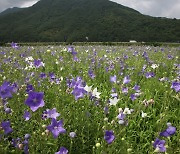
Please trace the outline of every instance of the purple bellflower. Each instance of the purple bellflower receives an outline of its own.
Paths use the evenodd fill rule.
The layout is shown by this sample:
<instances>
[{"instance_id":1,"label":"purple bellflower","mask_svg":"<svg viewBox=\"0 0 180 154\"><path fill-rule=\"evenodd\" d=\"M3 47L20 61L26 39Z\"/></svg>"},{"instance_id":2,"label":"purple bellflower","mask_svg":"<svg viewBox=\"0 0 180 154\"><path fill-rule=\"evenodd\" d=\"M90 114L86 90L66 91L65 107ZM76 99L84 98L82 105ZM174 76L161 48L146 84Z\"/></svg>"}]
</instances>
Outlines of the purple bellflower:
<instances>
[{"instance_id":1,"label":"purple bellflower","mask_svg":"<svg viewBox=\"0 0 180 154\"><path fill-rule=\"evenodd\" d=\"M64 147L61 147L58 152L54 153L57 154L68 154L68 150Z\"/></svg>"},{"instance_id":2,"label":"purple bellflower","mask_svg":"<svg viewBox=\"0 0 180 154\"><path fill-rule=\"evenodd\" d=\"M110 76L110 82L115 83L116 83L117 77L115 74L114 76Z\"/></svg>"},{"instance_id":3,"label":"purple bellflower","mask_svg":"<svg viewBox=\"0 0 180 154\"><path fill-rule=\"evenodd\" d=\"M123 80L123 84L127 84L131 81L129 77L130 76L125 76Z\"/></svg>"},{"instance_id":4,"label":"purple bellflower","mask_svg":"<svg viewBox=\"0 0 180 154\"><path fill-rule=\"evenodd\" d=\"M153 145L154 148L159 152L165 152L166 150L165 144L165 140L161 140L157 138L154 142Z\"/></svg>"},{"instance_id":5,"label":"purple bellflower","mask_svg":"<svg viewBox=\"0 0 180 154\"><path fill-rule=\"evenodd\" d=\"M114 141L115 137L113 131L109 130L111 131L106 130L105 133L104 138L108 144L110 144Z\"/></svg>"},{"instance_id":6,"label":"purple bellflower","mask_svg":"<svg viewBox=\"0 0 180 154\"><path fill-rule=\"evenodd\" d=\"M4 131L5 136L6 135L13 132L13 130L10 126L10 121L3 121L0 126L1 126Z\"/></svg>"},{"instance_id":7,"label":"purple bellflower","mask_svg":"<svg viewBox=\"0 0 180 154\"><path fill-rule=\"evenodd\" d=\"M57 119L52 119L51 124L52 125L47 126L47 129L52 132L54 138L56 138L60 135L58 134L65 133L66 133L66 131L63 127L63 120L57 121L55 120Z\"/></svg>"},{"instance_id":8,"label":"purple bellflower","mask_svg":"<svg viewBox=\"0 0 180 154\"><path fill-rule=\"evenodd\" d=\"M160 136L168 137L174 135L176 132L176 127L170 126L168 126L168 128L162 132L161 131Z\"/></svg>"},{"instance_id":9,"label":"purple bellflower","mask_svg":"<svg viewBox=\"0 0 180 154\"><path fill-rule=\"evenodd\" d=\"M12 41L11 46L12 48L17 49L19 48L18 44L13 42Z\"/></svg>"},{"instance_id":10,"label":"purple bellflower","mask_svg":"<svg viewBox=\"0 0 180 154\"><path fill-rule=\"evenodd\" d=\"M11 98L12 96L12 88L8 82L4 82L0 87L0 97L3 99L7 98Z\"/></svg>"},{"instance_id":11,"label":"purple bellflower","mask_svg":"<svg viewBox=\"0 0 180 154\"><path fill-rule=\"evenodd\" d=\"M42 118L45 119L52 118L50 119L55 119L61 115L57 112L56 113L56 108L51 109L53 110L48 109L43 112Z\"/></svg>"},{"instance_id":12,"label":"purple bellflower","mask_svg":"<svg viewBox=\"0 0 180 154\"><path fill-rule=\"evenodd\" d=\"M26 121L30 120L31 116L31 114L27 111L25 111L23 117L25 120Z\"/></svg>"},{"instance_id":13,"label":"purple bellflower","mask_svg":"<svg viewBox=\"0 0 180 154\"><path fill-rule=\"evenodd\" d=\"M28 98L26 99L25 104L30 107L33 112L35 112L39 107L43 107L45 104L44 103L43 96L44 96L43 92L34 92L30 91L29 94Z\"/></svg>"},{"instance_id":14,"label":"purple bellflower","mask_svg":"<svg viewBox=\"0 0 180 154\"><path fill-rule=\"evenodd\" d=\"M172 82L171 88L173 88L176 92L180 92L180 82Z\"/></svg>"},{"instance_id":15,"label":"purple bellflower","mask_svg":"<svg viewBox=\"0 0 180 154\"><path fill-rule=\"evenodd\" d=\"M153 72L148 72L145 74L146 78L151 78L155 76L155 73Z\"/></svg>"}]
</instances>

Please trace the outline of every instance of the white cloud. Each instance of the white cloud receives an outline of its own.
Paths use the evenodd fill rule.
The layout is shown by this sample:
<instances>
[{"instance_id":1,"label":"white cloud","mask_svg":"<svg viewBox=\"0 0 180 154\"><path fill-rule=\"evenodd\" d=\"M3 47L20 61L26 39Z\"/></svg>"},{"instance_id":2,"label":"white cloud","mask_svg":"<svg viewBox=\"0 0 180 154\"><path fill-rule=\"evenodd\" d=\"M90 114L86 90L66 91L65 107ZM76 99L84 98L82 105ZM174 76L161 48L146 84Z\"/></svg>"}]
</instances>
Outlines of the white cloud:
<instances>
[{"instance_id":1,"label":"white cloud","mask_svg":"<svg viewBox=\"0 0 180 154\"><path fill-rule=\"evenodd\" d=\"M37 2L39 0L0 0L0 12L1 12L7 9L7 8L16 7L26 7L31 6Z\"/></svg>"},{"instance_id":2,"label":"white cloud","mask_svg":"<svg viewBox=\"0 0 180 154\"><path fill-rule=\"evenodd\" d=\"M179 18L180 18L180 0L112 0L110 1L116 2L123 5L130 7L142 13L143 14L159 17Z\"/></svg>"},{"instance_id":3,"label":"white cloud","mask_svg":"<svg viewBox=\"0 0 180 154\"><path fill-rule=\"evenodd\" d=\"M24 3L19 7L27 7L31 6L36 3L37 3L38 0L31 0L33 1L29 1Z\"/></svg>"}]
</instances>

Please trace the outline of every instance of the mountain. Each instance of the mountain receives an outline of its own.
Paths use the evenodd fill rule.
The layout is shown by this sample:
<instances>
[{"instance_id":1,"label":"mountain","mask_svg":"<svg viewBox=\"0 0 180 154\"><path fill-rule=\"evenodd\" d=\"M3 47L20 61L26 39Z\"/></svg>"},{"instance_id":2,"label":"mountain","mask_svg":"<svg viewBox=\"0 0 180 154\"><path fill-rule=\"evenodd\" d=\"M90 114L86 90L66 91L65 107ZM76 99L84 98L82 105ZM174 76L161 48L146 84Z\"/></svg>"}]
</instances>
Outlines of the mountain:
<instances>
[{"instance_id":1,"label":"mountain","mask_svg":"<svg viewBox=\"0 0 180 154\"><path fill-rule=\"evenodd\" d=\"M9 8L4 11L0 13L0 16L13 13L23 10L23 8L13 7L14 8Z\"/></svg>"},{"instance_id":2,"label":"mountain","mask_svg":"<svg viewBox=\"0 0 180 154\"><path fill-rule=\"evenodd\" d=\"M180 20L176 19L158 18L145 15L142 14L137 11L108 0L41 0L31 7L22 9L12 13L8 13L0 16L0 40L6 42L10 41L23 42L27 42L46 41L50 42L67 41L86 41L86 35L89 39L89 41L130 41L128 40L144 41L176 42L180 41Z\"/></svg>"}]
</instances>

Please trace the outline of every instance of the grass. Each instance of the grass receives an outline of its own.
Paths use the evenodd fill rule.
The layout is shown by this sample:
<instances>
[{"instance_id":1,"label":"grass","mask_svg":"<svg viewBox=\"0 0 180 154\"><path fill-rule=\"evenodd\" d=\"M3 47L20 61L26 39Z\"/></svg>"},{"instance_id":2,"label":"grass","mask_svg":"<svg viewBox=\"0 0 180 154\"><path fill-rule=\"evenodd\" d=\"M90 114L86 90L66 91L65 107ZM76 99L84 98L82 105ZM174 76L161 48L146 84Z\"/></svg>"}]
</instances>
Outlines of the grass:
<instances>
[{"instance_id":1,"label":"grass","mask_svg":"<svg viewBox=\"0 0 180 154\"><path fill-rule=\"evenodd\" d=\"M178 71L180 69L173 64L179 64L179 56L180 52L179 47L164 47L142 46L97 46L74 46L77 53L78 61L73 61L73 55L67 52L67 47L63 46L53 46L19 47L19 49L14 49L10 47L4 47L0 48L0 86L6 81L13 83L17 83L18 89L16 93L13 93L13 97L7 99L7 107L13 111L9 114L4 111L6 107L1 104L0 111L0 122L10 120L13 132L5 136L2 128L0 131L0 153L22 153L23 149L13 147L11 143L13 139L20 137L23 142L25 134L30 134L29 145L29 153L35 154L40 153L45 154L49 154L57 152L61 146L68 148L69 153L76 154L125 154L127 153L150 154L154 153L155 148L153 148L152 143L157 137L166 141L167 151L168 154L176 154L180 153L180 110L180 94L171 88L172 80L179 82ZM87 85L97 89L101 94L99 99L92 99L87 95L80 99L76 100L72 93L73 88L68 88L67 79L72 79L80 76ZM51 132L47 133L46 129L43 125L47 126L51 124L51 119L43 120L42 118L43 110L55 108L60 114L58 120L63 119L66 132L65 134L61 134L55 140ZM26 89L28 83L33 85L36 92L44 92L44 98L45 106L34 112L24 103L28 96ZM117 117L119 113L119 108L128 108L135 111L125 117L128 122L128 125L119 125ZM169 121L177 129L176 133L170 137L159 137L159 133L165 130ZM35 59L40 59L46 66L29 68L29 63L24 59L31 56ZM115 106L110 106L109 102L112 92L112 88L116 88L119 101ZM107 144L104 135L105 130L112 130L115 136L115 140L111 144ZM140 86L141 95L136 100L132 101L130 95L136 93L133 89L135 84ZM25 110L29 111L32 116L28 122L24 120L23 115ZM146 107L142 102L146 100L154 99L154 103ZM59 84L49 78L50 72L55 74L56 79L60 80ZM131 82L126 85L122 84L125 76L129 75ZM155 76L151 78L145 78L145 72L154 72ZM110 82L110 76L117 75L117 83ZM88 74L90 68L96 76L93 80ZM128 87L129 90L127 94L122 93L122 87ZM77 136L74 138L69 137L69 132L76 132ZM147 52L149 59L148 61L141 55L145 52ZM43 72L48 76L43 79L38 76ZM141 118L142 111L148 114L146 118ZM109 107L109 113L105 115L104 108ZM167 76L168 81L160 81L160 79ZM143 65L147 65L144 74L142 71ZM158 64L157 68L153 69L151 64ZM173 59L168 59L168 55L172 55ZM132 55L137 51L136 56ZM4 101L0 99L1 103Z\"/></svg>"}]
</instances>

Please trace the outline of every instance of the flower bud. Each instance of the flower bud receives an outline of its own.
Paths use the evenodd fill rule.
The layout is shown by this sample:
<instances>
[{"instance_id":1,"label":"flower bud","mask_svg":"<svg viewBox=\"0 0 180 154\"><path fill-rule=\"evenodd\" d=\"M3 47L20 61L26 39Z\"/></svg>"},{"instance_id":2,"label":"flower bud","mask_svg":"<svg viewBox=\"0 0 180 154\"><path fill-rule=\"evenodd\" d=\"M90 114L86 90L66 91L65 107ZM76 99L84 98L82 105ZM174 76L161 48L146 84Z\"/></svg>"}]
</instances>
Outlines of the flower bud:
<instances>
[{"instance_id":1,"label":"flower bud","mask_svg":"<svg viewBox=\"0 0 180 154\"><path fill-rule=\"evenodd\" d=\"M100 143L96 143L96 146L97 148L100 147Z\"/></svg>"}]
</instances>

